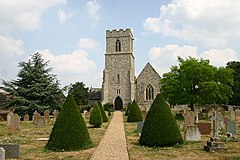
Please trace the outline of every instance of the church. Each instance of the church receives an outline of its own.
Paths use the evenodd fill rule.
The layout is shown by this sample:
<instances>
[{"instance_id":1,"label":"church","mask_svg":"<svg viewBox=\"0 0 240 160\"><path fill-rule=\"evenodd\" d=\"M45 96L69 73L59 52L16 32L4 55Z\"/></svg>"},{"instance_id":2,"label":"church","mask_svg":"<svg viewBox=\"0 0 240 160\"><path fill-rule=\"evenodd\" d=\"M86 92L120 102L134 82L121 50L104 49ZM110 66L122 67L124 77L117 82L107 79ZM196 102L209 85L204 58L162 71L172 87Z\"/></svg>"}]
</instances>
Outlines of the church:
<instances>
[{"instance_id":1,"label":"church","mask_svg":"<svg viewBox=\"0 0 240 160\"><path fill-rule=\"evenodd\" d=\"M104 104L109 102L113 104L116 110L120 110L125 107L135 99L141 109L148 111L154 99L160 91L160 86L159 82L161 77L159 75L151 65L152 64L147 63L136 79L135 72L135 61L133 43L134 42L133 35L130 29L125 30L121 29L119 30L106 30L106 44L105 63L105 67L103 71L102 93L101 96L102 103Z\"/></svg>"}]
</instances>

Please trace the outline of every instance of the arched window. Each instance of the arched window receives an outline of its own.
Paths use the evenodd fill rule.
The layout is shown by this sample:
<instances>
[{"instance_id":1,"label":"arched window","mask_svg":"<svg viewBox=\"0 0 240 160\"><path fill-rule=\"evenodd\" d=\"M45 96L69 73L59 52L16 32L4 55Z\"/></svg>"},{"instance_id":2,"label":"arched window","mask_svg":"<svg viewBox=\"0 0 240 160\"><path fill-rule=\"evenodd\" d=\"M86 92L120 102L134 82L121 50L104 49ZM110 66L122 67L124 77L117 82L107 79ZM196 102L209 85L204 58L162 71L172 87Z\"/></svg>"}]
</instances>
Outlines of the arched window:
<instances>
[{"instance_id":1,"label":"arched window","mask_svg":"<svg viewBox=\"0 0 240 160\"><path fill-rule=\"evenodd\" d=\"M121 43L119 39L117 39L116 44L116 52L121 52Z\"/></svg>"},{"instance_id":2,"label":"arched window","mask_svg":"<svg viewBox=\"0 0 240 160\"><path fill-rule=\"evenodd\" d=\"M118 73L117 77L117 81L119 85L120 83L120 75Z\"/></svg>"},{"instance_id":3,"label":"arched window","mask_svg":"<svg viewBox=\"0 0 240 160\"><path fill-rule=\"evenodd\" d=\"M154 98L154 91L153 87L149 84L146 89L146 100L153 100Z\"/></svg>"}]
</instances>

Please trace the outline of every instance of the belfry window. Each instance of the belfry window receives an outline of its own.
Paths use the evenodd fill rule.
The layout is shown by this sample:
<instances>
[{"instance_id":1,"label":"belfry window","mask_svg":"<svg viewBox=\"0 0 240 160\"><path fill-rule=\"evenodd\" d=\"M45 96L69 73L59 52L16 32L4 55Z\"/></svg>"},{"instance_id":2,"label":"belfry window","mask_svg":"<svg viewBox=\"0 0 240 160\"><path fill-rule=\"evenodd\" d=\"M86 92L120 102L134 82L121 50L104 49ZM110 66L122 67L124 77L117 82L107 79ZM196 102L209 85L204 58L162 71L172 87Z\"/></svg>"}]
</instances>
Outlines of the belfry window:
<instances>
[{"instance_id":1,"label":"belfry window","mask_svg":"<svg viewBox=\"0 0 240 160\"><path fill-rule=\"evenodd\" d=\"M154 98L154 91L153 87L149 84L146 89L146 100L153 100Z\"/></svg>"},{"instance_id":2,"label":"belfry window","mask_svg":"<svg viewBox=\"0 0 240 160\"><path fill-rule=\"evenodd\" d=\"M119 39L117 39L116 44L116 52L121 52L121 43Z\"/></svg>"},{"instance_id":3,"label":"belfry window","mask_svg":"<svg viewBox=\"0 0 240 160\"><path fill-rule=\"evenodd\" d=\"M117 83L120 84L120 75L118 73L117 78Z\"/></svg>"}]
</instances>

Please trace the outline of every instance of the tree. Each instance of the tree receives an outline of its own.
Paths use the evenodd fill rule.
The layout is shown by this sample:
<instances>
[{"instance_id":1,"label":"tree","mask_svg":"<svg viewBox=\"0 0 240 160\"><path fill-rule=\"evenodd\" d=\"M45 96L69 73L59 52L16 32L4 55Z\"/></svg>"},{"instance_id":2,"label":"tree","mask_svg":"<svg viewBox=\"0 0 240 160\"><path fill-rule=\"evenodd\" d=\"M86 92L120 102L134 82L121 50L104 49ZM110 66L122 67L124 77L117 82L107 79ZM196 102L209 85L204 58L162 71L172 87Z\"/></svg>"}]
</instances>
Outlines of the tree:
<instances>
[{"instance_id":1,"label":"tree","mask_svg":"<svg viewBox=\"0 0 240 160\"><path fill-rule=\"evenodd\" d=\"M128 115L127 122L136 122L143 121L143 119L141 111L138 105L135 100L134 100L132 104L131 105Z\"/></svg>"},{"instance_id":2,"label":"tree","mask_svg":"<svg viewBox=\"0 0 240 160\"><path fill-rule=\"evenodd\" d=\"M76 104L74 99L72 95L70 93L67 98L63 106L51 132L49 140L45 147L47 149L58 151L71 151L89 148L92 144L87 128L79 109Z\"/></svg>"},{"instance_id":3,"label":"tree","mask_svg":"<svg viewBox=\"0 0 240 160\"><path fill-rule=\"evenodd\" d=\"M234 81L234 85L232 87L233 92L233 96L234 97L230 98L229 104L234 105L240 106L240 62L236 61L231 61L233 62L228 62L227 64L227 68L230 68L234 70L233 77Z\"/></svg>"},{"instance_id":4,"label":"tree","mask_svg":"<svg viewBox=\"0 0 240 160\"><path fill-rule=\"evenodd\" d=\"M183 143L183 140L175 119L171 112L170 108L163 98L163 97L160 93L155 99L149 110L144 123L141 135L139 140L139 144L142 145L152 147L158 147L158 146L162 147L166 146L170 146Z\"/></svg>"},{"instance_id":5,"label":"tree","mask_svg":"<svg viewBox=\"0 0 240 160\"><path fill-rule=\"evenodd\" d=\"M36 53L31 56L31 59L27 62L20 62L19 64L20 70L18 74L18 79L16 80L8 81L2 80L3 87L2 85L0 88L3 90L11 94L12 98L5 102L3 107L9 108L14 112L22 115L26 112L31 115L35 110L42 112L46 109L50 110L59 109L62 103L64 96L62 91L59 87L59 81L57 80L55 75L51 74L52 68L47 68L49 61L45 62L40 53Z\"/></svg>"},{"instance_id":6,"label":"tree","mask_svg":"<svg viewBox=\"0 0 240 160\"><path fill-rule=\"evenodd\" d=\"M90 117L89 123L92 125L93 125L94 128L99 128L101 125L103 120L102 119L101 111L100 110L97 102L95 102L93 108L91 112Z\"/></svg>"},{"instance_id":7,"label":"tree","mask_svg":"<svg viewBox=\"0 0 240 160\"><path fill-rule=\"evenodd\" d=\"M179 57L178 56L179 66L173 66L170 72L164 74L162 79L160 80L161 90L164 97L171 105L182 104L188 104L193 109L194 104L216 104L227 103L232 94L231 87L233 83L232 73L233 73L231 69L221 67L219 68L210 65L208 60L190 58L185 60Z\"/></svg>"},{"instance_id":8,"label":"tree","mask_svg":"<svg viewBox=\"0 0 240 160\"><path fill-rule=\"evenodd\" d=\"M103 122L108 122L108 119L104 109L101 103L102 102L97 102L100 110L101 111L102 119Z\"/></svg>"},{"instance_id":9,"label":"tree","mask_svg":"<svg viewBox=\"0 0 240 160\"><path fill-rule=\"evenodd\" d=\"M74 84L70 84L68 91L68 94L71 94L69 93L73 94L75 100L78 106L79 105L87 105L88 103L89 88L87 87L86 86L83 82L77 82Z\"/></svg>"}]
</instances>

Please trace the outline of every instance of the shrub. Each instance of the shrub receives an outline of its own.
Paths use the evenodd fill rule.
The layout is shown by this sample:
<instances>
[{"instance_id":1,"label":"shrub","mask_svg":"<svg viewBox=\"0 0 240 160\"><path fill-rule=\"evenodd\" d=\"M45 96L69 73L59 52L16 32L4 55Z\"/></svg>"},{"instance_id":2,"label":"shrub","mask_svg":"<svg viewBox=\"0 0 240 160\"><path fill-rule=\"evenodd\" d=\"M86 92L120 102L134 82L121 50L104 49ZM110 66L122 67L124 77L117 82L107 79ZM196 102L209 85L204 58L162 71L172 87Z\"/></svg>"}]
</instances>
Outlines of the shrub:
<instances>
[{"instance_id":1,"label":"shrub","mask_svg":"<svg viewBox=\"0 0 240 160\"><path fill-rule=\"evenodd\" d=\"M170 146L183 143L183 140L180 132L175 119L171 112L171 111L168 105L163 98L161 94L159 94L154 101L146 117L142 131L139 141L140 146L141 145L153 147L158 146L162 147L166 146Z\"/></svg>"},{"instance_id":2,"label":"shrub","mask_svg":"<svg viewBox=\"0 0 240 160\"><path fill-rule=\"evenodd\" d=\"M71 151L89 148L92 144L87 128L79 109L77 106L73 96L70 93L67 98L62 108L51 132L49 140L44 148L57 151Z\"/></svg>"},{"instance_id":3,"label":"shrub","mask_svg":"<svg viewBox=\"0 0 240 160\"><path fill-rule=\"evenodd\" d=\"M113 112L114 111L113 106L113 104L109 102L105 104L104 103L104 107L103 105L105 111L108 111Z\"/></svg>"},{"instance_id":4,"label":"shrub","mask_svg":"<svg viewBox=\"0 0 240 160\"><path fill-rule=\"evenodd\" d=\"M127 107L125 112L125 116L129 116L128 115L131 105L131 103L129 103Z\"/></svg>"},{"instance_id":5,"label":"shrub","mask_svg":"<svg viewBox=\"0 0 240 160\"><path fill-rule=\"evenodd\" d=\"M101 112L102 118L103 123L104 122L108 122L108 119L103 107L101 103L102 102L98 102L98 105Z\"/></svg>"},{"instance_id":6,"label":"shrub","mask_svg":"<svg viewBox=\"0 0 240 160\"><path fill-rule=\"evenodd\" d=\"M94 128L99 128L101 126L102 122L102 117L101 112L100 110L97 102L95 102L93 108L91 112L90 117L89 123L92 125L93 125Z\"/></svg>"},{"instance_id":7,"label":"shrub","mask_svg":"<svg viewBox=\"0 0 240 160\"><path fill-rule=\"evenodd\" d=\"M128 115L127 122L136 122L143 121L143 119L141 111L138 105L135 100L134 100L132 104L131 105Z\"/></svg>"}]
</instances>

